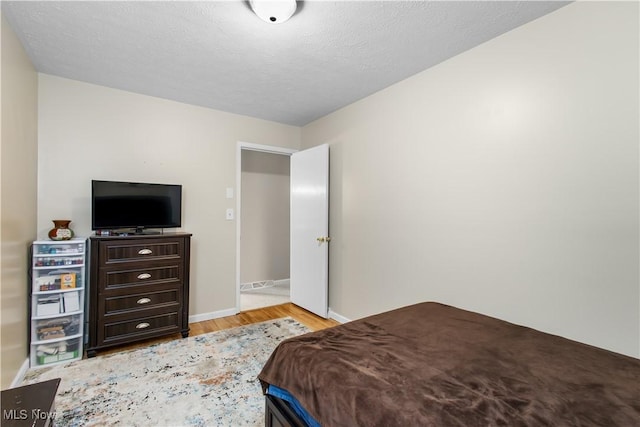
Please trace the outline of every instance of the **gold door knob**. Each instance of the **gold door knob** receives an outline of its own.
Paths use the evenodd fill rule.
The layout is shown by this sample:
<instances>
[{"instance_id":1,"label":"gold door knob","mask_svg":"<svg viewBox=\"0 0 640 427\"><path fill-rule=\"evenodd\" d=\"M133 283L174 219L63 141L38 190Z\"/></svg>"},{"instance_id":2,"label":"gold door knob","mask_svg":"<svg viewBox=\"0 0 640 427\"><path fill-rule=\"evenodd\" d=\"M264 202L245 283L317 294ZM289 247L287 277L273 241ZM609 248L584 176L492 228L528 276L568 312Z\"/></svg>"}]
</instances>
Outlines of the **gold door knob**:
<instances>
[{"instance_id":1,"label":"gold door knob","mask_svg":"<svg viewBox=\"0 0 640 427\"><path fill-rule=\"evenodd\" d=\"M323 237L318 237L316 240L320 243L328 242L332 239L330 237L326 236L321 236Z\"/></svg>"}]
</instances>

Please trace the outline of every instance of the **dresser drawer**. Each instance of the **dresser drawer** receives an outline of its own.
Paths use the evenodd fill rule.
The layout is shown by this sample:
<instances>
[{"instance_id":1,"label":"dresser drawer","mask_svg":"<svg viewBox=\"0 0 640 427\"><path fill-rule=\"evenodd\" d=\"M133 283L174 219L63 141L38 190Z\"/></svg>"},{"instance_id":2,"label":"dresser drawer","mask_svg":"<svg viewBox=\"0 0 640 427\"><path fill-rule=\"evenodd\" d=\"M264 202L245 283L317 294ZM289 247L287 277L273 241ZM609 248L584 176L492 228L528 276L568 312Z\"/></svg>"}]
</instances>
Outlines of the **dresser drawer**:
<instances>
[{"instance_id":1,"label":"dresser drawer","mask_svg":"<svg viewBox=\"0 0 640 427\"><path fill-rule=\"evenodd\" d=\"M182 278L181 267L178 263L173 265L159 266L152 266L145 268L137 268L124 270L120 269L116 270L104 269L101 272L102 279L100 282L100 292L140 286L147 287L163 284L168 284L173 283L177 285L181 283Z\"/></svg>"},{"instance_id":2,"label":"dresser drawer","mask_svg":"<svg viewBox=\"0 0 640 427\"><path fill-rule=\"evenodd\" d=\"M117 264L129 262L138 262L146 260L173 259L180 259L183 252L182 245L182 240L168 239L154 241L146 241L136 240L135 242L117 241L101 242L102 246L100 250L101 257L100 264L104 266L112 264Z\"/></svg>"},{"instance_id":3,"label":"dresser drawer","mask_svg":"<svg viewBox=\"0 0 640 427\"><path fill-rule=\"evenodd\" d=\"M180 289L175 288L162 291L111 296L106 296L103 301L100 301L100 308L104 307L104 315L111 315L123 313L146 311L152 309L163 307L173 306L174 311L178 309L180 304Z\"/></svg>"},{"instance_id":4,"label":"dresser drawer","mask_svg":"<svg viewBox=\"0 0 640 427\"><path fill-rule=\"evenodd\" d=\"M180 317L177 311L155 316L143 317L125 321L109 323L105 323L103 331L103 337L98 337L101 343L108 343L116 341L129 341L133 338L143 339L147 336L156 336L161 333L166 334L180 331Z\"/></svg>"}]
</instances>

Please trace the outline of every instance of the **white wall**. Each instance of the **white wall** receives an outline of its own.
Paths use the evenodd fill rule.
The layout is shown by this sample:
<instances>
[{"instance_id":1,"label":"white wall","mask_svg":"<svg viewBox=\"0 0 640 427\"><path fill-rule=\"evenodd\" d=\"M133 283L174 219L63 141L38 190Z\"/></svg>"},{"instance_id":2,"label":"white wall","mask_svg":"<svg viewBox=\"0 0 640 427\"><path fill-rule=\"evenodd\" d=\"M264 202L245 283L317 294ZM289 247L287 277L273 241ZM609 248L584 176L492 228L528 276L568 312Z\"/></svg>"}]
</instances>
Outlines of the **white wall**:
<instances>
[{"instance_id":1,"label":"white wall","mask_svg":"<svg viewBox=\"0 0 640 427\"><path fill-rule=\"evenodd\" d=\"M1 389L9 387L27 357L28 303L28 246L36 238L37 108L38 89L36 72L14 32L2 16L1 31L1 148L0 152L1 164L0 232L1 248L0 256L1 286L1 333Z\"/></svg>"},{"instance_id":2,"label":"white wall","mask_svg":"<svg viewBox=\"0 0 640 427\"><path fill-rule=\"evenodd\" d=\"M419 301L434 300L487 314L633 356L640 357L639 226L639 88L638 3L577 2L512 31L302 128L303 148L329 141L331 152L331 192L330 307L347 318L355 318Z\"/></svg>"},{"instance_id":3,"label":"white wall","mask_svg":"<svg viewBox=\"0 0 640 427\"><path fill-rule=\"evenodd\" d=\"M290 236L290 156L247 150L242 150L241 188L242 192L242 217L241 222L242 234L240 255L241 259L240 283L246 283L267 280L289 279Z\"/></svg>"},{"instance_id":4,"label":"white wall","mask_svg":"<svg viewBox=\"0 0 640 427\"><path fill-rule=\"evenodd\" d=\"M39 175L38 232L43 236L52 226L51 219L72 219L71 227L77 234L88 236L90 232L90 180L97 179L182 184L183 188L183 231L192 233L190 315L202 315L236 308L235 261L235 221L225 221L225 209L235 207L235 200L226 199L226 187L235 187L236 143L240 141L298 149L300 138L300 128L136 94L47 75L39 74Z\"/></svg>"}]
</instances>

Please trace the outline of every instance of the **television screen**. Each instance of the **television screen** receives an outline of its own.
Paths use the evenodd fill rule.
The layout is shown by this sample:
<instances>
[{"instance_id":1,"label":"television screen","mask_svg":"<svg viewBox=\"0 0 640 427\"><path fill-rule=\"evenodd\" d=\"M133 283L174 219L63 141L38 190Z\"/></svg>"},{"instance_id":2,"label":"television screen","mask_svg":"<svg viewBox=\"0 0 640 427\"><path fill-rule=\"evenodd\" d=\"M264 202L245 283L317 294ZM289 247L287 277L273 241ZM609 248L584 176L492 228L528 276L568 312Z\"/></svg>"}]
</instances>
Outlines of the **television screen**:
<instances>
[{"instance_id":1,"label":"television screen","mask_svg":"<svg viewBox=\"0 0 640 427\"><path fill-rule=\"evenodd\" d=\"M92 230L108 230L130 228L141 230L147 228L173 228L181 226L181 201L182 189L181 185L104 181L92 180Z\"/></svg>"}]
</instances>

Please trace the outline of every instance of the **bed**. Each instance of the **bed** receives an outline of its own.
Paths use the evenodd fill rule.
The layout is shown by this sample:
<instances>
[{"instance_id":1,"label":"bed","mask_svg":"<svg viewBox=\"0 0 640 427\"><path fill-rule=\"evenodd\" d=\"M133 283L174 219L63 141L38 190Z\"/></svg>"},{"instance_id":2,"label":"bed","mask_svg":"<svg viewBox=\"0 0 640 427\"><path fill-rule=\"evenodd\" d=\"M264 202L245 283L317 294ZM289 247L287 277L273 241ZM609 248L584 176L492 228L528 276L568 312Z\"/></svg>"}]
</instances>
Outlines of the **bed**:
<instances>
[{"instance_id":1,"label":"bed","mask_svg":"<svg viewBox=\"0 0 640 427\"><path fill-rule=\"evenodd\" d=\"M541 425L582 426L623 426L640 425L640 360L439 303L427 302L405 307L283 341L273 352L259 375L266 400L265 421L267 425L320 426L536 426Z\"/></svg>"}]
</instances>

